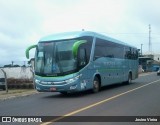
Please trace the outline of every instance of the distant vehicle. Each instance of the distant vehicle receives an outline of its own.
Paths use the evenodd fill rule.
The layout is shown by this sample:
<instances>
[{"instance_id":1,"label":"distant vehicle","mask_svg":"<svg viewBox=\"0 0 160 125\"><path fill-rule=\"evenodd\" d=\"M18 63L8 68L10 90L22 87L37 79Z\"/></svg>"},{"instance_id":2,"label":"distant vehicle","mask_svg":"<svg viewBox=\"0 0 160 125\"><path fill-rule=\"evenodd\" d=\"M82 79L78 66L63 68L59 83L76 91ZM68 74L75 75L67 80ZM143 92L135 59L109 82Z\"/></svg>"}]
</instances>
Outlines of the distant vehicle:
<instances>
[{"instance_id":1,"label":"distant vehicle","mask_svg":"<svg viewBox=\"0 0 160 125\"><path fill-rule=\"evenodd\" d=\"M74 32L63 33L47 36L43 38L39 41L37 45L32 45L26 49L26 57L29 58L29 52L32 48L36 48L35 59L35 68L34 66L35 74L35 85L37 90L41 92L59 92L65 94L74 92L87 90L91 89L94 92L98 92L102 86L110 85L112 84L125 82L127 83L131 83L131 80L138 78L138 52L137 48L129 45L120 41L114 39L94 32L84 31Z\"/></svg>"},{"instance_id":2,"label":"distant vehicle","mask_svg":"<svg viewBox=\"0 0 160 125\"><path fill-rule=\"evenodd\" d=\"M158 71L160 68L160 66L156 66L158 65L152 67L152 71Z\"/></svg>"},{"instance_id":3,"label":"distant vehicle","mask_svg":"<svg viewBox=\"0 0 160 125\"><path fill-rule=\"evenodd\" d=\"M0 89L6 90L5 89L5 78L0 78Z\"/></svg>"},{"instance_id":4,"label":"distant vehicle","mask_svg":"<svg viewBox=\"0 0 160 125\"><path fill-rule=\"evenodd\" d=\"M157 75L160 75L160 68L157 72Z\"/></svg>"}]
</instances>

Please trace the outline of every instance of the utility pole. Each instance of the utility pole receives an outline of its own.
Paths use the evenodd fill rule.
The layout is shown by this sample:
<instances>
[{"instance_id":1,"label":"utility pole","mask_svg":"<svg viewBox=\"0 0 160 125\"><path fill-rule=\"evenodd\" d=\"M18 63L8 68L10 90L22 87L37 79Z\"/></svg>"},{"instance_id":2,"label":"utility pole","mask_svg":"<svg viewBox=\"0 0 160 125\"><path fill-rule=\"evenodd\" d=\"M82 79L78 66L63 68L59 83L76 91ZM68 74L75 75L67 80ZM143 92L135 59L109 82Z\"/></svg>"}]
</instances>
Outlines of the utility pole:
<instances>
[{"instance_id":1,"label":"utility pole","mask_svg":"<svg viewBox=\"0 0 160 125\"><path fill-rule=\"evenodd\" d=\"M151 42L151 25L149 23L149 52L152 52L152 48L151 45L152 47Z\"/></svg>"},{"instance_id":2,"label":"utility pole","mask_svg":"<svg viewBox=\"0 0 160 125\"><path fill-rule=\"evenodd\" d=\"M5 80L5 88L7 94L8 92L8 88L7 77L6 72L2 69L0 70L3 72Z\"/></svg>"},{"instance_id":3,"label":"utility pole","mask_svg":"<svg viewBox=\"0 0 160 125\"><path fill-rule=\"evenodd\" d=\"M25 60L24 63L24 68L26 65L25 64Z\"/></svg>"},{"instance_id":4,"label":"utility pole","mask_svg":"<svg viewBox=\"0 0 160 125\"><path fill-rule=\"evenodd\" d=\"M13 67L14 61L10 62L12 63L12 67Z\"/></svg>"},{"instance_id":5,"label":"utility pole","mask_svg":"<svg viewBox=\"0 0 160 125\"><path fill-rule=\"evenodd\" d=\"M141 57L142 55L142 48L143 44L141 44Z\"/></svg>"}]
</instances>

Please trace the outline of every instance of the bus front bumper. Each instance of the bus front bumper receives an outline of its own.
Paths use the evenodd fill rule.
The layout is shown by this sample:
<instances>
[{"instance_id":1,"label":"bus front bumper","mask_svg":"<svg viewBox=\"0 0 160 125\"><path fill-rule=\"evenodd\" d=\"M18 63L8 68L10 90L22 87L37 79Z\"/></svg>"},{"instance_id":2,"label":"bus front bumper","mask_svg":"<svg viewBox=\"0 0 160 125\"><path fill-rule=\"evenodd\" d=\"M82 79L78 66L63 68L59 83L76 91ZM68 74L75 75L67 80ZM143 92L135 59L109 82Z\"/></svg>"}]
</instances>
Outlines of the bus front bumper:
<instances>
[{"instance_id":1,"label":"bus front bumper","mask_svg":"<svg viewBox=\"0 0 160 125\"><path fill-rule=\"evenodd\" d=\"M86 90L86 82L84 81L82 82L81 80L77 79L73 80L63 82L63 84L54 84L57 82L49 82L50 83L46 84L48 82L43 82L41 81L35 80L36 90L40 92L76 92Z\"/></svg>"}]
</instances>

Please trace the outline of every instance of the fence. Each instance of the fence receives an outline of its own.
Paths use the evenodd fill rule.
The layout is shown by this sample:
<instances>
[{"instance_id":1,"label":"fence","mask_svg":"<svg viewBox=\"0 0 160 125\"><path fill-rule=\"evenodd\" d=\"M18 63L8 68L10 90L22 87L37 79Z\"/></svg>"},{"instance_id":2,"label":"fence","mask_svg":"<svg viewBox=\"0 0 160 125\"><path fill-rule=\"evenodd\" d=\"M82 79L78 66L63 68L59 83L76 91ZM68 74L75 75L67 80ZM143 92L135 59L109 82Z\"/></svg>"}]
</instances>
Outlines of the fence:
<instances>
[{"instance_id":1,"label":"fence","mask_svg":"<svg viewBox=\"0 0 160 125\"><path fill-rule=\"evenodd\" d=\"M0 69L2 69L6 72L7 80L8 88L33 88L34 84L33 86L33 74L31 70L31 67L7 67L3 68ZM0 74L0 78L4 78L4 75L1 71Z\"/></svg>"}]
</instances>

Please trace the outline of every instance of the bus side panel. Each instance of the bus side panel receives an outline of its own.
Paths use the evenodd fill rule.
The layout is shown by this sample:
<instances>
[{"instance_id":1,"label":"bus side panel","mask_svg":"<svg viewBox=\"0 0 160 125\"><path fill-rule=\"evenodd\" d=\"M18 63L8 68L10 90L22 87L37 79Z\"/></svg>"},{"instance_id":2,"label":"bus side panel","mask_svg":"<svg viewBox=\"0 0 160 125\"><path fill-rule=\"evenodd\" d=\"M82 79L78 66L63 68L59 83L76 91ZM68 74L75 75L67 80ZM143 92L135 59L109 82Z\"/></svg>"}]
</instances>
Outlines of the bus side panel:
<instances>
[{"instance_id":1,"label":"bus side panel","mask_svg":"<svg viewBox=\"0 0 160 125\"><path fill-rule=\"evenodd\" d=\"M125 60L124 59L120 59L116 58L114 59L115 65L114 75L115 73L114 78L116 80L115 83L120 83L125 81L126 80L125 71L126 73L125 69L126 63L125 65Z\"/></svg>"},{"instance_id":2,"label":"bus side panel","mask_svg":"<svg viewBox=\"0 0 160 125\"><path fill-rule=\"evenodd\" d=\"M127 81L128 79L129 72L133 73L132 74L132 78L133 80L137 78L138 78L138 61L136 60L127 59L125 60L125 64L124 68L125 66L124 71L125 73L124 78L125 80L123 81Z\"/></svg>"},{"instance_id":3,"label":"bus side panel","mask_svg":"<svg viewBox=\"0 0 160 125\"><path fill-rule=\"evenodd\" d=\"M105 57L103 57L96 59L94 62L94 68L99 75L100 73L101 79L101 86L109 85L112 84L116 83L121 82L124 80L123 75L123 71L124 73L123 69L122 64L123 66L123 61L120 59L109 58Z\"/></svg>"},{"instance_id":4,"label":"bus side panel","mask_svg":"<svg viewBox=\"0 0 160 125\"><path fill-rule=\"evenodd\" d=\"M131 61L132 69L132 78L133 80L137 78L138 78L138 61L137 60L133 60Z\"/></svg>"},{"instance_id":5,"label":"bus side panel","mask_svg":"<svg viewBox=\"0 0 160 125\"><path fill-rule=\"evenodd\" d=\"M105 57L104 59L104 57L100 57L100 58L95 59L93 67L93 71L95 71L95 73L100 74L101 81L101 85L105 84L104 83L104 78L106 74L105 72L106 68L104 68Z\"/></svg>"},{"instance_id":6,"label":"bus side panel","mask_svg":"<svg viewBox=\"0 0 160 125\"><path fill-rule=\"evenodd\" d=\"M129 71L130 71L129 65L130 63L128 59L125 59L124 62L124 82L128 80Z\"/></svg>"},{"instance_id":7,"label":"bus side panel","mask_svg":"<svg viewBox=\"0 0 160 125\"><path fill-rule=\"evenodd\" d=\"M81 76L80 79L80 83L79 84L81 91L86 90L92 89L93 85L93 80L94 78L93 77L96 71L93 67L93 63L91 61L88 65L79 71L79 75Z\"/></svg>"}]
</instances>

